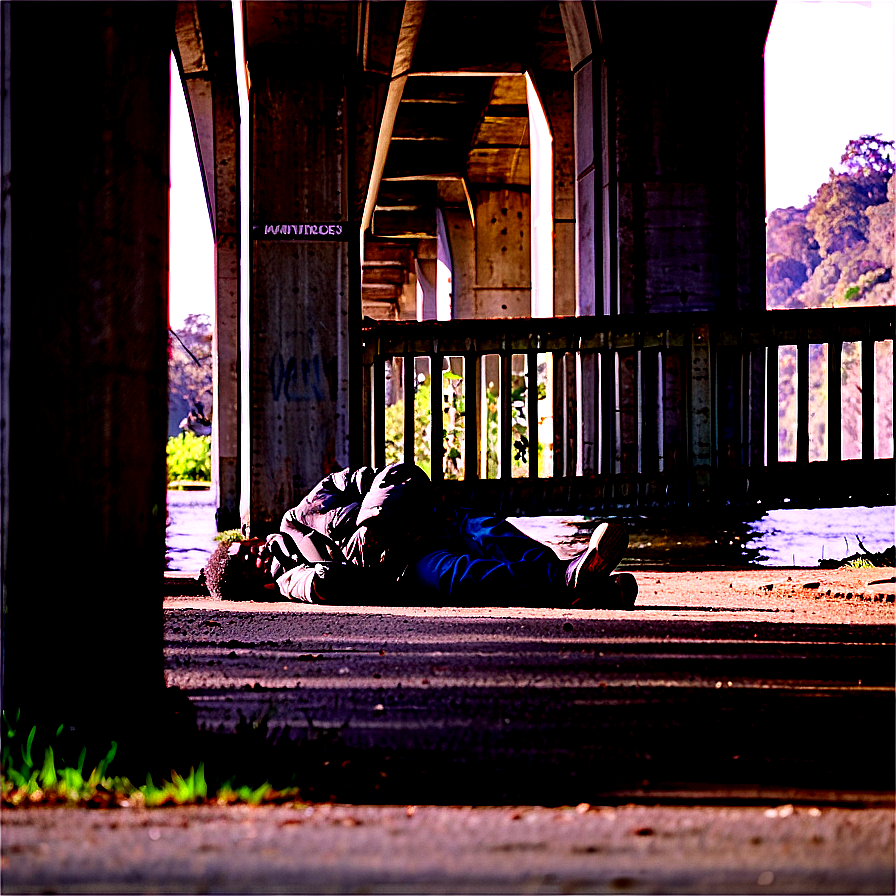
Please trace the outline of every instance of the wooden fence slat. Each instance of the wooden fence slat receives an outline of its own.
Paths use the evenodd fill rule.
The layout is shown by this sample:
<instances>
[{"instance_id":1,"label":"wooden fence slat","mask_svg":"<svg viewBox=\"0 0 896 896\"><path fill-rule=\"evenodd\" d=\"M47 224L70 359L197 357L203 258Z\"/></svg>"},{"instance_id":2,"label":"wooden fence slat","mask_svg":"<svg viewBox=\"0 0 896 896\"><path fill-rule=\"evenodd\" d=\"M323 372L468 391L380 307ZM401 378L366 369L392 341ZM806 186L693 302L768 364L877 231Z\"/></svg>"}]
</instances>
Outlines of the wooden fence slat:
<instances>
[{"instance_id":1,"label":"wooden fence slat","mask_svg":"<svg viewBox=\"0 0 896 896\"><path fill-rule=\"evenodd\" d=\"M499 428L500 454L500 479L505 480L510 480L512 475L512 406L511 373L512 355L509 350L501 353L500 357Z\"/></svg>"},{"instance_id":2,"label":"wooden fence slat","mask_svg":"<svg viewBox=\"0 0 896 896\"><path fill-rule=\"evenodd\" d=\"M415 355L403 355L403 384L404 398L403 421L403 435L404 461L413 464L416 460L415 441L416 437L415 416L416 377Z\"/></svg>"},{"instance_id":3,"label":"wooden fence slat","mask_svg":"<svg viewBox=\"0 0 896 896\"><path fill-rule=\"evenodd\" d=\"M778 344L773 338L767 348L766 359L766 465L770 467L778 463Z\"/></svg>"},{"instance_id":4,"label":"wooden fence slat","mask_svg":"<svg viewBox=\"0 0 896 896\"><path fill-rule=\"evenodd\" d=\"M431 480L436 483L442 481L444 477L443 463L444 447L443 400L442 354L430 354L431 410Z\"/></svg>"},{"instance_id":5,"label":"wooden fence slat","mask_svg":"<svg viewBox=\"0 0 896 896\"><path fill-rule=\"evenodd\" d=\"M375 467L381 467L385 465L385 366L386 360L383 356L377 355L374 364L373 402L373 463Z\"/></svg>"},{"instance_id":6,"label":"wooden fence slat","mask_svg":"<svg viewBox=\"0 0 896 896\"><path fill-rule=\"evenodd\" d=\"M809 348L808 337L802 334L797 345L797 424L796 447L796 461L800 464L808 464L809 458L810 426L809 421L809 396L810 392L809 375Z\"/></svg>"},{"instance_id":7,"label":"wooden fence slat","mask_svg":"<svg viewBox=\"0 0 896 896\"><path fill-rule=\"evenodd\" d=\"M464 453L464 478L476 480L480 478L481 452L480 426L482 418L482 360L476 353L465 353L464 357L464 379L463 383L465 408L464 423L465 432Z\"/></svg>"},{"instance_id":8,"label":"wooden fence slat","mask_svg":"<svg viewBox=\"0 0 896 896\"><path fill-rule=\"evenodd\" d=\"M875 450L875 344L869 327L866 325L861 345L862 359L862 461L874 460Z\"/></svg>"},{"instance_id":9,"label":"wooden fence slat","mask_svg":"<svg viewBox=\"0 0 896 896\"><path fill-rule=\"evenodd\" d=\"M617 432L616 421L617 413L616 350L610 349L599 353L595 368L599 368L599 389L595 388L595 393L599 395L600 472L605 475L613 475L616 471L617 449Z\"/></svg>"},{"instance_id":10,"label":"wooden fence slat","mask_svg":"<svg viewBox=\"0 0 896 896\"><path fill-rule=\"evenodd\" d=\"M364 363L362 367L361 386L362 394L361 398L362 406L362 448L361 452L363 464L372 465L373 461L372 411L373 405L372 385L373 369L371 365Z\"/></svg>"},{"instance_id":11,"label":"wooden fence slat","mask_svg":"<svg viewBox=\"0 0 896 896\"><path fill-rule=\"evenodd\" d=\"M841 419L842 407L841 387L842 379L842 340L838 330L830 338L827 355L828 369L827 435L827 455L828 461L839 462L842 457Z\"/></svg>"},{"instance_id":12,"label":"wooden fence slat","mask_svg":"<svg viewBox=\"0 0 896 896\"><path fill-rule=\"evenodd\" d=\"M527 376L527 416L529 447L528 452L528 474L530 479L538 479L538 444L539 440L538 423L538 363L536 351L529 351L526 356Z\"/></svg>"}]
</instances>

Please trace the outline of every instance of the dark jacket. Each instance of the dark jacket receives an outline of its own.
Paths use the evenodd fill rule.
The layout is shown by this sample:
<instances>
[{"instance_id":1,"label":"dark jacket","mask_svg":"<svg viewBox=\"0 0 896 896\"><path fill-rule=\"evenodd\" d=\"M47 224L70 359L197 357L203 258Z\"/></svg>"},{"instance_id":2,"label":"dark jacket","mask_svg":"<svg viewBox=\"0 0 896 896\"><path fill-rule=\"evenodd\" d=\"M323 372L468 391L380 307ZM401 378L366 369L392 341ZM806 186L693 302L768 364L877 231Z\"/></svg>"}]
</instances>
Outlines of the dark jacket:
<instances>
[{"instance_id":1,"label":"dark jacket","mask_svg":"<svg viewBox=\"0 0 896 896\"><path fill-rule=\"evenodd\" d=\"M325 478L295 507L286 512L280 525L280 535L268 539L279 561L273 570L280 591L287 598L308 602L326 602L336 597L362 569L376 570L374 575L365 574L366 588L397 582L403 575L422 541L432 534L435 524L432 486L424 471L412 464L395 463L378 470L368 467L342 470Z\"/></svg>"}]
</instances>

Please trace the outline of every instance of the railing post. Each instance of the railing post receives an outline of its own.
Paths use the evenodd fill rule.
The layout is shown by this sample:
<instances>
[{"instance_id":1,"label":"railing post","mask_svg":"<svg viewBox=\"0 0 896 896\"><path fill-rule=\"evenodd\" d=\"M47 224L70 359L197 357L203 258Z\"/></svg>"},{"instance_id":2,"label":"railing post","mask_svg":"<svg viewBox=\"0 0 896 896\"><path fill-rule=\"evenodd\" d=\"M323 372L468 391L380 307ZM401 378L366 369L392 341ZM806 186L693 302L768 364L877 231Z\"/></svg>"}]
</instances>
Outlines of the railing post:
<instances>
[{"instance_id":1,"label":"railing post","mask_svg":"<svg viewBox=\"0 0 896 896\"><path fill-rule=\"evenodd\" d=\"M772 327L767 344L766 367L766 465L768 469L776 468L779 453L778 436L778 351L777 338Z\"/></svg>"},{"instance_id":2,"label":"railing post","mask_svg":"<svg viewBox=\"0 0 896 896\"><path fill-rule=\"evenodd\" d=\"M862 461L873 461L875 453L875 345L870 324L866 323L863 328L862 349Z\"/></svg>"},{"instance_id":3,"label":"railing post","mask_svg":"<svg viewBox=\"0 0 896 896\"><path fill-rule=\"evenodd\" d=\"M688 394L689 393L689 431L688 450L693 488L689 504L704 503L710 496L713 437L712 381L711 372L709 326L705 323L695 323L690 330Z\"/></svg>"},{"instance_id":4,"label":"railing post","mask_svg":"<svg viewBox=\"0 0 896 896\"><path fill-rule=\"evenodd\" d=\"M502 338L502 346L500 356L499 434L500 448L500 478L505 481L510 480L512 476L512 408L511 381L511 369L512 355L506 346L506 338Z\"/></svg>"},{"instance_id":5,"label":"railing post","mask_svg":"<svg viewBox=\"0 0 896 896\"><path fill-rule=\"evenodd\" d=\"M434 339L434 348L430 357L431 391L431 480L435 483L440 483L443 479L444 432L443 427L443 394L442 355L437 353L438 342Z\"/></svg>"},{"instance_id":6,"label":"railing post","mask_svg":"<svg viewBox=\"0 0 896 896\"><path fill-rule=\"evenodd\" d=\"M831 336L828 345L827 359L828 367L827 437L827 456L828 462L839 462L842 456L841 421L841 409L842 405L841 394L842 338L838 327Z\"/></svg>"},{"instance_id":7,"label":"railing post","mask_svg":"<svg viewBox=\"0 0 896 896\"><path fill-rule=\"evenodd\" d=\"M608 348L600 353L594 367L599 369L599 399L600 465L599 470L602 474L610 476L616 473L617 449L617 431L616 422L618 402L617 379L617 356L612 338L612 332L608 332L607 337ZM597 472L597 462L595 468Z\"/></svg>"},{"instance_id":8,"label":"railing post","mask_svg":"<svg viewBox=\"0 0 896 896\"><path fill-rule=\"evenodd\" d=\"M404 394L403 413L403 444L404 462L409 463L416 463L416 449L415 406L416 384L415 355L413 353L403 355L403 390Z\"/></svg>"},{"instance_id":9,"label":"railing post","mask_svg":"<svg viewBox=\"0 0 896 896\"><path fill-rule=\"evenodd\" d=\"M800 329L797 349L797 423L796 460L798 464L804 465L809 463L809 446L810 436L809 413L809 347L807 331L805 327Z\"/></svg>"},{"instance_id":10,"label":"railing post","mask_svg":"<svg viewBox=\"0 0 896 896\"><path fill-rule=\"evenodd\" d=\"M529 440L528 459L528 475L530 479L538 479L538 446L539 442L538 419L538 373L537 350L529 350L526 355L527 361L527 417Z\"/></svg>"},{"instance_id":11,"label":"railing post","mask_svg":"<svg viewBox=\"0 0 896 896\"><path fill-rule=\"evenodd\" d=\"M576 475L590 476L598 472L599 424L601 409L601 397L598 385L598 368L600 355L596 352L583 352L579 343L576 369L577 379L576 388L577 408L576 412L577 422L577 446Z\"/></svg>"},{"instance_id":12,"label":"railing post","mask_svg":"<svg viewBox=\"0 0 896 896\"><path fill-rule=\"evenodd\" d=\"M373 412L372 417L373 465L378 468L385 465L385 359L378 351L373 364Z\"/></svg>"},{"instance_id":13,"label":"railing post","mask_svg":"<svg viewBox=\"0 0 896 896\"><path fill-rule=\"evenodd\" d=\"M372 367L375 362L376 337L369 332L362 340L361 375L361 402L360 464L372 464L373 460L372 451L372 381L373 371Z\"/></svg>"},{"instance_id":14,"label":"railing post","mask_svg":"<svg viewBox=\"0 0 896 896\"><path fill-rule=\"evenodd\" d=\"M464 469L464 479L480 479L481 461L482 378L482 366L481 357L472 349L472 342L468 339L467 344L468 351L464 354L464 395L465 411L464 424L465 428Z\"/></svg>"}]
</instances>

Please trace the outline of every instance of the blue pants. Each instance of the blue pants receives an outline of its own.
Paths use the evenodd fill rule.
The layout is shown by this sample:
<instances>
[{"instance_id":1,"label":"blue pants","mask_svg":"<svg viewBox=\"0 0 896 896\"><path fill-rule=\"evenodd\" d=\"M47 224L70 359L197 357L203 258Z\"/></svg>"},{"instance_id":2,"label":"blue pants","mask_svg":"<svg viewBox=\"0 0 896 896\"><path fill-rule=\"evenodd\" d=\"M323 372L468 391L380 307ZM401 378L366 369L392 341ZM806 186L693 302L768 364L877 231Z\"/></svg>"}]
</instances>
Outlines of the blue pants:
<instances>
[{"instance_id":1,"label":"blue pants","mask_svg":"<svg viewBox=\"0 0 896 896\"><path fill-rule=\"evenodd\" d=\"M569 562L562 560L549 548L526 535L502 518L475 516L459 515L457 523L442 542L422 555L412 566L405 578L407 585L419 590L421 597L432 599L433 605L446 606L530 606L550 607L563 604L566 590L566 572Z\"/></svg>"}]
</instances>

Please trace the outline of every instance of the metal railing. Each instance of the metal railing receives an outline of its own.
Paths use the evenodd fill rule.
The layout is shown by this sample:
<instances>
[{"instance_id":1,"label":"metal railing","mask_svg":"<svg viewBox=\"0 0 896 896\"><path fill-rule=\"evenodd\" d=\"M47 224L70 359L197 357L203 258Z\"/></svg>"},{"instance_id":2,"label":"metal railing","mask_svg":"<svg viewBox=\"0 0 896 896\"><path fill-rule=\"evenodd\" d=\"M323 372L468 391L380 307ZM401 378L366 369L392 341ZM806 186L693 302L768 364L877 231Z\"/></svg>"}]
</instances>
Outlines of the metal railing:
<instances>
[{"instance_id":1,"label":"metal railing","mask_svg":"<svg viewBox=\"0 0 896 896\"><path fill-rule=\"evenodd\" d=\"M893 502L892 395L875 395L875 343L888 342L892 354L893 307L773 311L729 315L693 313L583 317L398 322L365 320L362 332L364 374L364 458L374 465L400 459L430 462L431 477L448 499L485 503L509 511L534 513L573 509L618 510L684 509L708 504L818 506ZM861 456L843 459L840 435L845 344L852 381L861 369ZM795 406L795 425L779 439L779 408L784 400ZM825 424L810 429L810 408L827 391ZM812 444L812 432L823 432L825 445ZM420 402L427 381L431 389L426 409ZM817 363L826 362L827 372L819 380ZM877 399L882 409L874 426ZM889 436L879 434L882 419Z\"/></svg>"}]
</instances>

